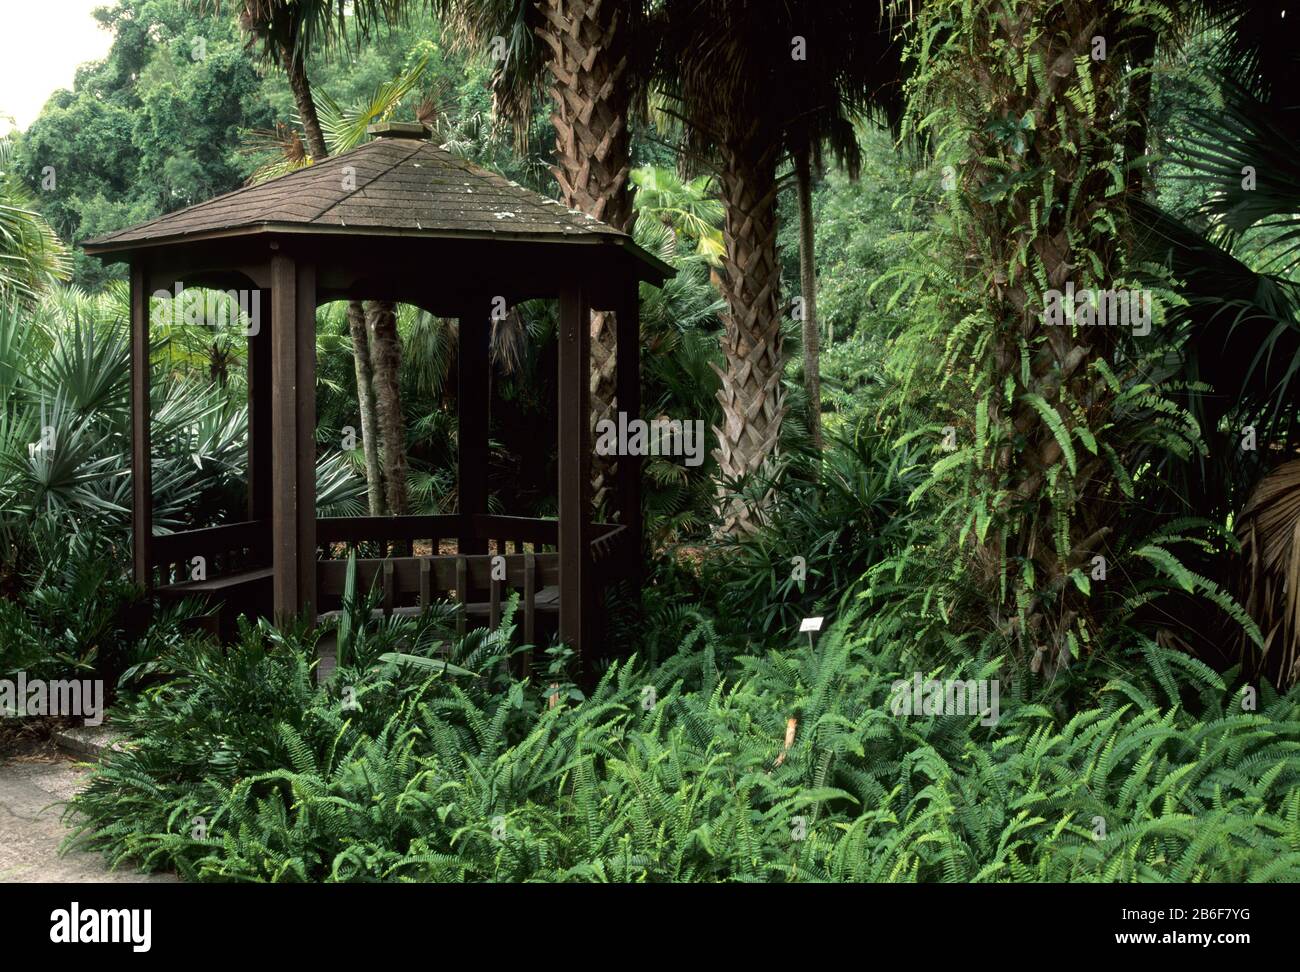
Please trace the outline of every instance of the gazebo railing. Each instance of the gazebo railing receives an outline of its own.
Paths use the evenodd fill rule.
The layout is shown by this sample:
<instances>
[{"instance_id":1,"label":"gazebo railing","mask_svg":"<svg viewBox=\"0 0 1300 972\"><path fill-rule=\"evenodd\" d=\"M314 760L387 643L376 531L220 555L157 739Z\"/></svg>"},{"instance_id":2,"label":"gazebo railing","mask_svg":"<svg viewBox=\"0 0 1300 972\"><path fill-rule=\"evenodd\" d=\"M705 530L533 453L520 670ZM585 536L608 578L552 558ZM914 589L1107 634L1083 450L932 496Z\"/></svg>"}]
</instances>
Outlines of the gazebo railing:
<instances>
[{"instance_id":1,"label":"gazebo railing","mask_svg":"<svg viewBox=\"0 0 1300 972\"><path fill-rule=\"evenodd\" d=\"M457 515L378 517L333 517L317 519L317 543L321 559L329 560L342 558L368 544L380 559L393 555L397 547L427 547L429 554L437 556L446 542L456 545L454 553L461 553L457 544L462 533L487 544L489 554L548 553L558 550L558 525L557 520L482 514L469 516L469 529L463 531L464 521ZM627 530L623 525L593 523L591 545L593 560L598 562L622 552Z\"/></svg>"},{"instance_id":2,"label":"gazebo railing","mask_svg":"<svg viewBox=\"0 0 1300 972\"><path fill-rule=\"evenodd\" d=\"M362 592L377 591L383 615L423 613L436 602L450 599L461 607L457 617L457 630L463 635L470 617L481 617L492 630L500 624L503 606L513 591L519 591L525 643L535 644L538 614L553 614L558 607L559 559L558 553L528 553L504 555L504 566L497 559L497 555L442 555L357 559L356 563L356 588ZM317 592L323 607L340 606L347 581L348 561L332 560L317 563Z\"/></svg>"},{"instance_id":3,"label":"gazebo railing","mask_svg":"<svg viewBox=\"0 0 1300 972\"><path fill-rule=\"evenodd\" d=\"M357 553L357 583L360 590L378 589L384 614L422 612L436 601L451 600L462 605L457 624L463 632L468 619L479 619L495 629L512 590L519 592L525 643L536 643L539 616L554 616L558 609L559 560L557 520L478 514L463 519L458 515L318 518L317 609L328 611L340 606L350 553ZM155 586L172 595L205 593L237 596L241 604L267 596L273 577L269 522L253 521L155 536L150 556ZM590 559L597 588L627 573L640 551L632 549L632 531L620 524L591 523ZM472 537L479 552L460 552L459 537ZM501 579L499 555L505 559L505 578Z\"/></svg>"},{"instance_id":4,"label":"gazebo railing","mask_svg":"<svg viewBox=\"0 0 1300 972\"><path fill-rule=\"evenodd\" d=\"M153 536L150 559L156 586L183 585L203 577L213 579L271 567L269 521L258 520ZM382 559L393 554L398 545L427 547L428 553L437 557L447 543L457 544L463 522L457 514L428 516L320 518L317 522L317 541L321 560L344 559L364 544L372 545L368 552ZM470 537L487 543L489 554L552 553L557 550L558 526L555 520L493 515L470 516ZM630 533L620 524L593 523L591 545L592 563L600 563L623 555Z\"/></svg>"},{"instance_id":5,"label":"gazebo railing","mask_svg":"<svg viewBox=\"0 0 1300 972\"><path fill-rule=\"evenodd\" d=\"M438 554L442 540L457 538L462 520L456 515L415 516L378 516L318 518L316 526L318 557L327 560L345 558L353 551L360 553L362 545L368 545L382 558L392 553L395 546L428 543L432 553Z\"/></svg>"},{"instance_id":6,"label":"gazebo railing","mask_svg":"<svg viewBox=\"0 0 1300 972\"><path fill-rule=\"evenodd\" d=\"M524 643L536 644L539 616L554 616L559 606L560 557L557 551L558 523L554 520L480 514L469 517L469 530L459 516L357 517L318 519L317 537L322 556L317 566L317 593L321 609L328 611L341 605L350 552L356 551L357 589L378 592L383 614L425 612L436 601L450 600L461 606L456 623L462 634L469 620L477 618L494 630L500 622L502 606L513 590L519 592ZM626 574L630 558L640 553L631 549L631 531L621 524L591 524L590 554L597 586ZM489 553L461 553L456 542L463 531Z\"/></svg>"}]
</instances>

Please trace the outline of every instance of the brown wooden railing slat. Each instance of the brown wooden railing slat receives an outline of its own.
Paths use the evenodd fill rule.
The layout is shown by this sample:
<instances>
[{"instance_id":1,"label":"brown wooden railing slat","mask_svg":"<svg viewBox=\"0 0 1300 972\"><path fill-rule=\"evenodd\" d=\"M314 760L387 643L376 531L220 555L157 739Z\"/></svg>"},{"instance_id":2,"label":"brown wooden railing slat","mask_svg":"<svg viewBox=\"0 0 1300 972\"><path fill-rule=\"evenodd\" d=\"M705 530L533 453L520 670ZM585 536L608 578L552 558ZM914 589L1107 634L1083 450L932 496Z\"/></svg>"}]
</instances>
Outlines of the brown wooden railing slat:
<instances>
[{"instance_id":1,"label":"brown wooden railing slat","mask_svg":"<svg viewBox=\"0 0 1300 972\"><path fill-rule=\"evenodd\" d=\"M454 516L414 516L345 517L325 517L317 519L317 536L322 543L330 542L399 541L413 541L432 534L453 532L458 519Z\"/></svg>"},{"instance_id":2,"label":"brown wooden railing slat","mask_svg":"<svg viewBox=\"0 0 1300 972\"><path fill-rule=\"evenodd\" d=\"M500 536L529 542L554 544L558 542L558 522L552 519L540 519L484 514L475 514L471 519L475 535L481 539L490 539Z\"/></svg>"},{"instance_id":3,"label":"brown wooden railing slat","mask_svg":"<svg viewBox=\"0 0 1300 972\"><path fill-rule=\"evenodd\" d=\"M461 555L456 558L456 599L459 605L459 610L457 622L457 632L462 638L465 634L467 621L466 614L468 595L468 587L467 578L468 570L465 556Z\"/></svg>"},{"instance_id":4,"label":"brown wooden railing slat","mask_svg":"<svg viewBox=\"0 0 1300 972\"><path fill-rule=\"evenodd\" d=\"M537 562L535 554L529 552L524 554L525 561L524 590L525 628L524 633L525 643L528 647L524 655L524 673L526 677L531 668L532 648L536 639L536 572Z\"/></svg>"}]
</instances>

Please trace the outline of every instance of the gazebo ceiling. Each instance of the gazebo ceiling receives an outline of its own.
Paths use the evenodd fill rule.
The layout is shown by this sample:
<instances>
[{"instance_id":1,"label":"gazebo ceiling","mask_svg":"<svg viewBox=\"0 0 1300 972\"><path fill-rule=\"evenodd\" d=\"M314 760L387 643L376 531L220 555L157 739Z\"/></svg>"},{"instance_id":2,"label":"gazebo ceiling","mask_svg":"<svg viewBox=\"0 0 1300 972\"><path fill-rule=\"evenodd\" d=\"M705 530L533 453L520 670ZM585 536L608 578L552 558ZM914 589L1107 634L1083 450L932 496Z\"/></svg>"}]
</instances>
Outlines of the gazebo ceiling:
<instances>
[{"instance_id":1,"label":"gazebo ceiling","mask_svg":"<svg viewBox=\"0 0 1300 972\"><path fill-rule=\"evenodd\" d=\"M435 147L422 137L408 135L404 126L393 126L385 135L349 151L261 184L246 187L141 224L83 242L87 254L105 256L195 240L280 232L331 236L380 236L522 241L532 243L604 243L626 251L642 264L641 277L660 282L674 270L639 247L625 233Z\"/></svg>"}]
</instances>

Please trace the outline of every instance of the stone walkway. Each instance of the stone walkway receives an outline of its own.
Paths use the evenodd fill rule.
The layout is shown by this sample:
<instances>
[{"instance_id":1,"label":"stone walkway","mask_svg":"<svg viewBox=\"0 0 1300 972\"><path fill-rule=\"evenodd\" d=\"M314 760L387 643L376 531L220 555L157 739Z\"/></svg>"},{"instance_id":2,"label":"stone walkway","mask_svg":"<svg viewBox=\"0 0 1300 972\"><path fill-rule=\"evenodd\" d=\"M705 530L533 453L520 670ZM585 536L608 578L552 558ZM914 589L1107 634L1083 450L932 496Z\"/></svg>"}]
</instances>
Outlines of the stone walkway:
<instances>
[{"instance_id":1,"label":"stone walkway","mask_svg":"<svg viewBox=\"0 0 1300 972\"><path fill-rule=\"evenodd\" d=\"M13 758L0 757L0 883L54 882L105 883L147 882L173 882L177 880L173 875L145 875L126 869L110 871L98 853L75 852L60 856L58 850L69 829L60 821L64 802L84 783L89 767L49 747L33 755Z\"/></svg>"}]
</instances>

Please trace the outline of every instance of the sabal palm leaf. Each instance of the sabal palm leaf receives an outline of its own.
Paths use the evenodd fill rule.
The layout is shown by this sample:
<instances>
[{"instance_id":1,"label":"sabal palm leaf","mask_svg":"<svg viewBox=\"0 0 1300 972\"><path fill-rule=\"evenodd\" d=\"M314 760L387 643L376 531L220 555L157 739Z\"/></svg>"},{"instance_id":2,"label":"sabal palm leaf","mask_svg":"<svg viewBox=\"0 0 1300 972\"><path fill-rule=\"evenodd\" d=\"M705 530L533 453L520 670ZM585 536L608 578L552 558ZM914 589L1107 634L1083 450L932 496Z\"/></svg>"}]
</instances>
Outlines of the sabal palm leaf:
<instances>
[{"instance_id":1,"label":"sabal palm leaf","mask_svg":"<svg viewBox=\"0 0 1300 972\"><path fill-rule=\"evenodd\" d=\"M710 175L702 175L688 181L683 179L674 171L664 167L651 166L633 170L629 179L637 188L634 204L638 214L638 221L655 220L696 241L696 252L705 257L714 266L720 265L724 247L721 227L726 211L717 194L714 178Z\"/></svg>"},{"instance_id":2,"label":"sabal palm leaf","mask_svg":"<svg viewBox=\"0 0 1300 972\"><path fill-rule=\"evenodd\" d=\"M497 60L492 77L493 96L498 113L513 122L519 135L526 130L534 105L541 94L546 68L546 51L536 32L544 23L538 5L528 0L436 0L437 9L446 19L452 44L457 50L482 56L498 52L490 49L498 37L504 44L503 57Z\"/></svg>"},{"instance_id":3,"label":"sabal palm leaf","mask_svg":"<svg viewBox=\"0 0 1300 972\"><path fill-rule=\"evenodd\" d=\"M1170 322L1187 328L1182 347L1189 379L1210 384L1214 395L1207 397L1192 392L1192 405L1204 429L1213 429L1229 410L1239 411L1247 418L1286 422L1300 358L1300 288L1284 277L1255 270L1228 250L1148 203L1132 199L1129 208L1142 233L1137 241L1141 254L1155 264L1168 267L1181 283L1179 291L1187 306L1170 309Z\"/></svg>"},{"instance_id":4,"label":"sabal palm leaf","mask_svg":"<svg viewBox=\"0 0 1300 972\"><path fill-rule=\"evenodd\" d=\"M366 510L366 488L364 480L355 473L345 455L336 451L324 453L318 460L316 466L316 507L318 516L355 516L364 514Z\"/></svg>"},{"instance_id":5,"label":"sabal palm leaf","mask_svg":"<svg viewBox=\"0 0 1300 972\"><path fill-rule=\"evenodd\" d=\"M61 332L49 355L32 375L32 395L41 400L47 400L61 394L69 407L82 417L125 411L128 387L122 376L130 372L130 343L125 328L112 323L87 320L78 314Z\"/></svg>"},{"instance_id":6,"label":"sabal palm leaf","mask_svg":"<svg viewBox=\"0 0 1300 972\"><path fill-rule=\"evenodd\" d=\"M1290 273L1300 262L1300 135L1293 120L1294 112L1283 111L1258 100L1242 85L1229 78L1223 78L1224 105L1195 111L1188 120L1192 134L1178 152L1190 170L1185 178L1208 182L1212 190L1203 211L1218 231L1235 238L1249 230L1261 231L1271 254L1268 260L1282 273Z\"/></svg>"},{"instance_id":7,"label":"sabal palm leaf","mask_svg":"<svg viewBox=\"0 0 1300 972\"><path fill-rule=\"evenodd\" d=\"M311 159L301 136L302 120L295 110L291 124L277 123L273 130L251 130L243 137L240 149L241 154L263 160L245 182L249 185L256 185L292 172L311 164Z\"/></svg>"},{"instance_id":8,"label":"sabal palm leaf","mask_svg":"<svg viewBox=\"0 0 1300 972\"><path fill-rule=\"evenodd\" d=\"M364 36L381 22L397 22L405 13L409 5L405 0L290 0L199 0L201 11L218 13L230 9L236 10L243 30L249 34L251 44L259 44L266 58L277 60L285 53L301 55L311 50L345 41L351 26L354 38Z\"/></svg>"},{"instance_id":9,"label":"sabal palm leaf","mask_svg":"<svg viewBox=\"0 0 1300 972\"><path fill-rule=\"evenodd\" d=\"M0 478L5 482L15 509L29 515L46 514L60 516L75 512L101 515L124 514L128 511L106 499L101 491L104 479L124 475L126 471L109 435L84 419L61 395L42 410L30 410L9 425L0 455ZM73 516L68 522L75 528L79 520Z\"/></svg>"},{"instance_id":10,"label":"sabal palm leaf","mask_svg":"<svg viewBox=\"0 0 1300 972\"><path fill-rule=\"evenodd\" d=\"M8 403L27 377L28 356L33 345L34 329L29 315L25 314L15 300L0 302L0 403Z\"/></svg>"},{"instance_id":11,"label":"sabal palm leaf","mask_svg":"<svg viewBox=\"0 0 1300 972\"><path fill-rule=\"evenodd\" d=\"M380 84L370 98L344 107L327 93L318 90L314 93L320 122L330 152L335 155L347 151L366 141L368 126L389 117L416 88L427 65L426 57L405 73ZM295 111L292 126L279 125L274 131L260 130L252 131L244 139L241 151L247 155L267 158L246 181L250 185L259 184L311 165L312 159L305 149L298 132L302 127L302 120Z\"/></svg>"},{"instance_id":12,"label":"sabal palm leaf","mask_svg":"<svg viewBox=\"0 0 1300 972\"><path fill-rule=\"evenodd\" d=\"M1184 22L1184 34L1206 33L1217 39L1211 54L1211 67L1229 75L1245 86L1259 98L1277 105L1294 103L1294 72L1296 67L1297 33L1300 29L1294 16L1288 18L1285 3L1256 0L1195 0L1189 4L1191 15Z\"/></svg>"},{"instance_id":13,"label":"sabal palm leaf","mask_svg":"<svg viewBox=\"0 0 1300 972\"><path fill-rule=\"evenodd\" d=\"M368 139L368 127L391 116L393 112L418 85L428 64L426 56L405 73L378 85L369 99L356 102L345 108L324 92L318 92L320 119L331 153L340 154L354 148Z\"/></svg>"},{"instance_id":14,"label":"sabal palm leaf","mask_svg":"<svg viewBox=\"0 0 1300 972\"><path fill-rule=\"evenodd\" d=\"M0 298L9 292L30 301L39 292L70 276L71 260L66 247L46 221L36 210L33 201L11 180L0 178Z\"/></svg>"}]
</instances>

